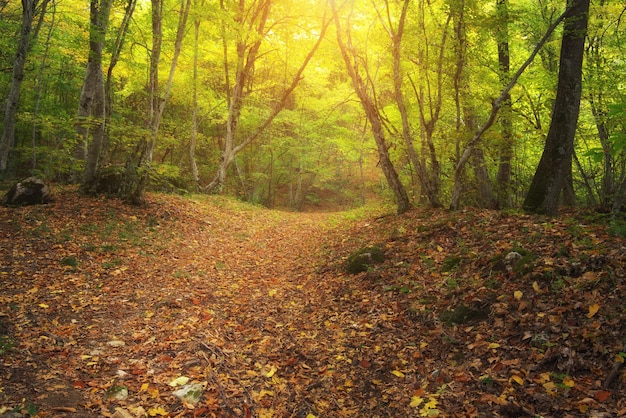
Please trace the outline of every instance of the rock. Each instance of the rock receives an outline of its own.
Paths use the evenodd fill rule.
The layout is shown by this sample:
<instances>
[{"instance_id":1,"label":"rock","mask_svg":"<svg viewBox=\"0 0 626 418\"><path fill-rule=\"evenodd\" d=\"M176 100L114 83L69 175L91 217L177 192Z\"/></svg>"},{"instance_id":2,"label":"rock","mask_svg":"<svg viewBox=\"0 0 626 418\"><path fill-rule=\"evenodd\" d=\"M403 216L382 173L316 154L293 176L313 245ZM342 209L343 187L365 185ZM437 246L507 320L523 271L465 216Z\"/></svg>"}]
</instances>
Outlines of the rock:
<instances>
[{"instance_id":1,"label":"rock","mask_svg":"<svg viewBox=\"0 0 626 418\"><path fill-rule=\"evenodd\" d=\"M191 383L193 384L188 384L177 390L171 393L175 396L181 400L185 404L195 406L199 402L202 395L204 391L204 385L200 383Z\"/></svg>"},{"instance_id":2,"label":"rock","mask_svg":"<svg viewBox=\"0 0 626 418\"><path fill-rule=\"evenodd\" d=\"M373 265L381 263L385 261L385 256L381 247L377 245L365 247L352 254L348 259L346 271L351 274L355 274L369 270Z\"/></svg>"},{"instance_id":3,"label":"rock","mask_svg":"<svg viewBox=\"0 0 626 418\"><path fill-rule=\"evenodd\" d=\"M3 196L1 203L6 206L20 206L27 205L44 204L51 201L49 188L42 180L35 177L30 177L16 184Z\"/></svg>"}]
</instances>

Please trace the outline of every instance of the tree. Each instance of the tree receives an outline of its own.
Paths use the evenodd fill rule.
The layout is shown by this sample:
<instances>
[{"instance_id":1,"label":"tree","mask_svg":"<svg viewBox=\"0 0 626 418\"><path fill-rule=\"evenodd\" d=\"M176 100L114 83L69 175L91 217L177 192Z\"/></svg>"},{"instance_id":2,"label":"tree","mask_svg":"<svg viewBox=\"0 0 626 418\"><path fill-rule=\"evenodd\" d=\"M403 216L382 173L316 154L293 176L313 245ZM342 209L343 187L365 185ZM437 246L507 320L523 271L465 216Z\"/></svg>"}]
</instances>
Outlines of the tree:
<instances>
[{"instance_id":1,"label":"tree","mask_svg":"<svg viewBox=\"0 0 626 418\"><path fill-rule=\"evenodd\" d=\"M105 123L105 88L103 74L103 48L108 25L110 12L113 0L90 0L90 19L89 56L82 90L79 102L77 132L79 136L79 140L75 150L75 157L80 160L85 160L85 167L83 179L83 184L90 184L96 174L100 152L104 137ZM92 142L88 141L88 133L92 132ZM89 121L91 115L94 122Z\"/></svg>"},{"instance_id":2,"label":"tree","mask_svg":"<svg viewBox=\"0 0 626 418\"><path fill-rule=\"evenodd\" d=\"M507 94L503 100L502 111L500 118L500 122L502 131L502 139L499 148L499 156L497 178L497 191L498 207L503 208L512 206L511 191L511 178L512 172L511 163L513 156L512 106L510 94ZM502 86L506 87L510 80L509 21L508 0L496 0L496 16L497 20L496 29L496 34L498 54L499 74Z\"/></svg>"},{"instance_id":3,"label":"tree","mask_svg":"<svg viewBox=\"0 0 626 418\"><path fill-rule=\"evenodd\" d=\"M544 150L523 205L524 209L529 212L557 215L561 193L566 184L566 177L571 171L572 158L574 147L574 139L579 116L582 85L582 68L589 10L589 0L567 0L569 13L565 20L559 63L559 74L556 97L552 113L551 123L546 139Z\"/></svg>"},{"instance_id":4,"label":"tree","mask_svg":"<svg viewBox=\"0 0 626 418\"><path fill-rule=\"evenodd\" d=\"M12 81L5 109L3 132L0 141L0 172L6 171L9 154L15 142L15 126L17 110L19 103L22 82L24 78L24 70L26 58L32 39L37 36L31 36L32 26L38 2L38 0L22 0L22 17L20 33L17 50L13 66ZM42 13L44 13L47 0L43 2Z\"/></svg>"},{"instance_id":5,"label":"tree","mask_svg":"<svg viewBox=\"0 0 626 418\"><path fill-rule=\"evenodd\" d=\"M400 180L397 172L390 158L381 115L372 96L368 92L368 85L359 72L359 67L364 64L363 60L359 57L354 47L351 42L351 35L349 18L344 30L340 21L337 7L334 0L331 0L337 35L337 42L341 52L342 57L356 93L360 101L367 118L370 124L373 136L377 147L379 159L379 163L389 186L393 192L396 200L397 210L399 214L406 212L411 208L410 200L404 186Z\"/></svg>"}]
</instances>

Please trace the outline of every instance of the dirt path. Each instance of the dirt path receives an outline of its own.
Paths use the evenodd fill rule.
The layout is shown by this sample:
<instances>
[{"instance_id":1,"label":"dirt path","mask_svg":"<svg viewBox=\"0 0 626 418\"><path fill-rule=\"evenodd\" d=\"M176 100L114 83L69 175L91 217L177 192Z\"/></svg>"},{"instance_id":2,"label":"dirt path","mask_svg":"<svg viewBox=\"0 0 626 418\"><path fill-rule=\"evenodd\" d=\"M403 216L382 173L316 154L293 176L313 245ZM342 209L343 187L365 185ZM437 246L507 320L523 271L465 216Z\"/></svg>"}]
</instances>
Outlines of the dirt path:
<instances>
[{"instance_id":1,"label":"dirt path","mask_svg":"<svg viewBox=\"0 0 626 418\"><path fill-rule=\"evenodd\" d=\"M120 407L134 416L142 413L184 415L186 410L167 384L182 375L205 386L203 399L189 414L228 416L264 416L353 415L360 408L350 394L361 377L342 369L364 360L355 356L362 342L345 343L346 339L366 340L374 325L355 317L337 293L345 278L324 277L330 249L340 238L340 227L329 228L329 215L316 214L302 215L245 209L239 210L190 204L185 206L162 197L140 213L108 201L87 200L80 203L3 211L15 245L3 265L3 304L14 308L2 313L20 350L6 364L5 391L2 406L23 398L22 413L33 407L45 414L107 415Z\"/></svg>"}]
</instances>

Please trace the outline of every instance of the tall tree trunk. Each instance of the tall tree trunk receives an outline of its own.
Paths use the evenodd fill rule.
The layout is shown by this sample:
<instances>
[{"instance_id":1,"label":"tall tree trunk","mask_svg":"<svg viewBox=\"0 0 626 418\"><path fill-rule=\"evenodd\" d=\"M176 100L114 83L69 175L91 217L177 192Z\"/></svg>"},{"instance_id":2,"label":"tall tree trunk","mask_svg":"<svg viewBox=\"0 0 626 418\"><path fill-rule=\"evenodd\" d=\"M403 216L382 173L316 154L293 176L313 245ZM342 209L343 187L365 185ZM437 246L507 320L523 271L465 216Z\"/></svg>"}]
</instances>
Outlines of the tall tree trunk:
<instances>
[{"instance_id":1,"label":"tall tree trunk","mask_svg":"<svg viewBox=\"0 0 626 418\"><path fill-rule=\"evenodd\" d=\"M543 153L523 206L526 211L536 213L544 213L550 215L556 215L558 211L560 195L567 181L567 175L571 172L572 156L574 145L574 139L578 120L582 81L582 66L589 9L589 0L568 0L567 4L571 7L570 13L565 21L561 48L557 92L550 125Z\"/></svg>"},{"instance_id":2,"label":"tall tree trunk","mask_svg":"<svg viewBox=\"0 0 626 418\"><path fill-rule=\"evenodd\" d=\"M5 109L4 122L2 136L0 139L0 172L6 172L9 154L15 143L15 125L18 105L20 97L21 87L24 76L24 68L27 54L31 40L31 33L33 20L37 4L37 0L22 0L22 20L17 51L13 66L11 87L9 92Z\"/></svg>"},{"instance_id":3,"label":"tall tree trunk","mask_svg":"<svg viewBox=\"0 0 626 418\"><path fill-rule=\"evenodd\" d=\"M436 207L441 206L439 195L440 191L440 167L433 139L436 126L439 120L442 106L443 71L445 46L448 34L448 28L451 21L451 14L449 14L445 23L439 48L435 80L431 80L431 70L429 69L431 60L430 47L431 42L425 24L425 0L418 0L418 24L424 38L418 45L418 59L416 64L422 76L418 85L409 77L417 101L420 119L421 153L420 163L424 169L424 174L425 179L422 194L425 194L431 206ZM430 162L430 170L428 166Z\"/></svg>"},{"instance_id":4,"label":"tall tree trunk","mask_svg":"<svg viewBox=\"0 0 626 418\"><path fill-rule=\"evenodd\" d=\"M146 161L151 162L154 149L160 125L166 104L170 94L178 59L180 55L191 3L191 0L182 0L174 48L174 54L171 63L167 82L164 89L163 96L159 98L158 103L151 126L152 132L149 153L150 158Z\"/></svg>"},{"instance_id":5,"label":"tall tree trunk","mask_svg":"<svg viewBox=\"0 0 626 418\"><path fill-rule=\"evenodd\" d=\"M124 44L136 5L137 0L128 0L125 10L125 14L117 34L113 50L107 71L105 83L105 114L106 120L110 120L113 110L113 91L112 87L113 77L113 71L119 60ZM109 138L111 125L107 124L103 140L100 165L105 165L109 163L109 152L110 143Z\"/></svg>"},{"instance_id":6,"label":"tall tree trunk","mask_svg":"<svg viewBox=\"0 0 626 418\"><path fill-rule=\"evenodd\" d=\"M384 130L380 114L373 99L368 93L366 83L358 72L355 62L356 56L350 56L349 51L355 51L351 44L346 44L349 40L349 31L347 41L343 40L342 30L335 1L331 0L335 25L337 32L337 39L340 50L349 75L353 83L354 90L359 98L368 120L371 126L373 136L377 146L380 165L388 184L392 190L396 199L397 211L399 214L407 212L411 207L410 201L407 192L400 180L391 160L386 142Z\"/></svg>"},{"instance_id":7,"label":"tall tree trunk","mask_svg":"<svg viewBox=\"0 0 626 418\"><path fill-rule=\"evenodd\" d=\"M396 30L393 26L393 19L388 14L388 29L392 42L393 71L394 91L396 105L401 116L402 128L402 137L405 143L409 159L415 170L421 189L426 196L431 207L439 207L438 188L433 182L431 177L427 169L421 161L415 148L414 137L409 120L409 115L405 103L402 83L403 77L401 69L401 49L407 13L410 0L404 0ZM386 8L389 8L388 0L386 0Z\"/></svg>"},{"instance_id":8,"label":"tall tree trunk","mask_svg":"<svg viewBox=\"0 0 626 418\"><path fill-rule=\"evenodd\" d=\"M97 169L100 150L106 124L104 102L104 83L102 71L103 55L103 48L108 25L110 12L113 0L92 0L90 4L90 26L89 55L84 82L79 102L77 132L79 136L79 141L75 149L75 157L80 160L85 160L85 164L83 176L83 185L87 186L93 181ZM93 135L93 141L89 144L88 137L90 130Z\"/></svg>"},{"instance_id":9,"label":"tall tree trunk","mask_svg":"<svg viewBox=\"0 0 626 418\"><path fill-rule=\"evenodd\" d=\"M199 53L198 49L199 37L200 21L197 17L194 22L194 44L193 67L193 99L192 122L190 144L189 150L190 166L192 175L196 189L199 190L199 174L195 156L195 152L197 140L198 122L198 104L197 100L198 80L197 73L198 75L198 57Z\"/></svg>"},{"instance_id":10,"label":"tall tree trunk","mask_svg":"<svg viewBox=\"0 0 626 418\"><path fill-rule=\"evenodd\" d=\"M43 86L43 77L47 62L49 52L50 42L55 25L56 17L56 2L53 0L53 9L51 15L51 20L50 25L46 39L44 52L37 77L36 92L37 90L35 105L33 112L33 119L31 135L32 155L32 169L31 174L34 175L37 168L36 141L37 133L37 121L39 114L39 108L41 101Z\"/></svg>"},{"instance_id":11,"label":"tall tree trunk","mask_svg":"<svg viewBox=\"0 0 626 418\"><path fill-rule=\"evenodd\" d=\"M499 161L497 177L497 198L499 208L512 207L511 179L512 173L511 163L513 155L512 106L510 93L504 97L500 118L501 131L501 142L499 148ZM509 40L509 32L508 28L509 24L508 0L497 0L496 7L496 15L497 19L496 32L498 55L499 71L499 75L502 86L506 87L510 80L510 63Z\"/></svg>"},{"instance_id":12,"label":"tall tree trunk","mask_svg":"<svg viewBox=\"0 0 626 418\"><path fill-rule=\"evenodd\" d=\"M148 164L153 160L154 143L155 139L152 133L156 132L155 125L160 102L159 81L159 66L163 34L162 29L163 0L151 0L152 41L152 47L150 53L149 80L148 81L148 108L146 126L151 135L144 139L140 147L139 165ZM143 194L143 188L139 186L138 195Z\"/></svg>"}]
</instances>

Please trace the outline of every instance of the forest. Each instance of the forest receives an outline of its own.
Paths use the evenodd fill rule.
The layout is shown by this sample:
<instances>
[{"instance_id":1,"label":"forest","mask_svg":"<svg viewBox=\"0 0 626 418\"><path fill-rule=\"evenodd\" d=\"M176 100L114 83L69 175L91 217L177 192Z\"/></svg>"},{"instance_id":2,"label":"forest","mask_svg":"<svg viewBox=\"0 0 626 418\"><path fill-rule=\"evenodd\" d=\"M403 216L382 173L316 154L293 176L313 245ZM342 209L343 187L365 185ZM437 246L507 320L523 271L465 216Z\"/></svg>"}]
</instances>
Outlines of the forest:
<instances>
[{"instance_id":1,"label":"forest","mask_svg":"<svg viewBox=\"0 0 626 418\"><path fill-rule=\"evenodd\" d=\"M255 204L299 210L324 207L351 208L379 195L394 200L400 213L413 206L447 207L524 208L532 212L555 213L560 204L596 207L606 211L619 211L626 193L626 119L624 43L624 5L616 0L579 1L525 0L514 1L436 0L333 1L311 0L150 0L92 0L89 5L73 0L1 1L0 6L0 96L5 107L0 144L0 174L5 181L34 176L57 182L78 183L85 192L117 194L130 201L142 202L146 190L229 194Z\"/></svg>"},{"instance_id":2,"label":"forest","mask_svg":"<svg viewBox=\"0 0 626 418\"><path fill-rule=\"evenodd\" d=\"M9 190L0 204L0 417L235 417L239 418L398 417L626 417L626 221L624 207L626 196L626 6L619 0L96 0L0 0L0 102L4 106L0 143L0 191ZM19 183L38 185L53 197L32 205L11 204L9 198Z\"/></svg>"}]
</instances>

